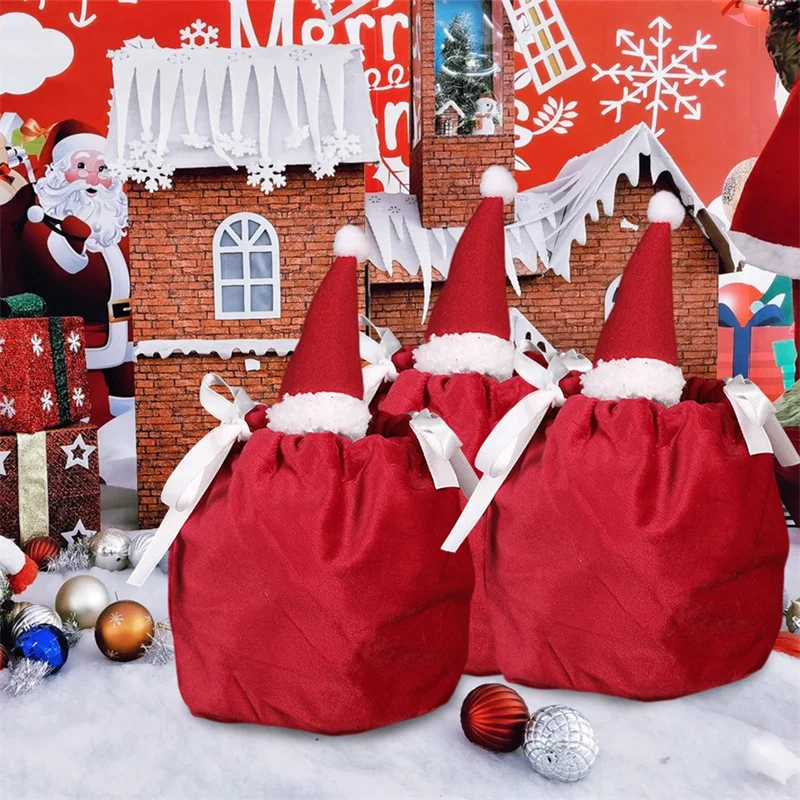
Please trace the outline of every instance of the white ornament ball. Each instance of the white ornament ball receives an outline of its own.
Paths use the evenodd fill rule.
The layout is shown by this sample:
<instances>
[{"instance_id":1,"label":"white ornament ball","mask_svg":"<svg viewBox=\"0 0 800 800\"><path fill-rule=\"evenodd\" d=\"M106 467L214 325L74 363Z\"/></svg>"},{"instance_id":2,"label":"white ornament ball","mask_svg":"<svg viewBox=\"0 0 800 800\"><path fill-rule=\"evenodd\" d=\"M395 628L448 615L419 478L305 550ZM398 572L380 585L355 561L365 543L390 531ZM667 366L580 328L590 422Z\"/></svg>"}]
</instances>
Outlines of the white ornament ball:
<instances>
[{"instance_id":1,"label":"white ornament ball","mask_svg":"<svg viewBox=\"0 0 800 800\"><path fill-rule=\"evenodd\" d=\"M523 750L534 771L546 778L563 782L575 782L587 776L596 759L598 751L597 737L591 724L583 715L568 706L554 705L541 708L532 715L526 726L523 743Z\"/></svg>"},{"instance_id":2,"label":"white ornament ball","mask_svg":"<svg viewBox=\"0 0 800 800\"><path fill-rule=\"evenodd\" d=\"M136 535L130 539L129 556L130 565L134 568L138 566L155 535L155 531L147 531ZM163 573L167 574L169 553L167 551L158 563L158 567Z\"/></svg>"},{"instance_id":3,"label":"white ornament ball","mask_svg":"<svg viewBox=\"0 0 800 800\"><path fill-rule=\"evenodd\" d=\"M108 606L110 599L106 586L98 579L89 575L77 575L64 582L57 593L55 603L56 609L62 620L73 619L80 629L88 629L94 626L101 612Z\"/></svg>"},{"instance_id":4,"label":"white ornament ball","mask_svg":"<svg viewBox=\"0 0 800 800\"><path fill-rule=\"evenodd\" d=\"M116 528L109 528L97 532L89 541L88 545L95 565L101 568L111 571L117 571L125 569L128 565L128 557L130 541L126 533Z\"/></svg>"}]
</instances>

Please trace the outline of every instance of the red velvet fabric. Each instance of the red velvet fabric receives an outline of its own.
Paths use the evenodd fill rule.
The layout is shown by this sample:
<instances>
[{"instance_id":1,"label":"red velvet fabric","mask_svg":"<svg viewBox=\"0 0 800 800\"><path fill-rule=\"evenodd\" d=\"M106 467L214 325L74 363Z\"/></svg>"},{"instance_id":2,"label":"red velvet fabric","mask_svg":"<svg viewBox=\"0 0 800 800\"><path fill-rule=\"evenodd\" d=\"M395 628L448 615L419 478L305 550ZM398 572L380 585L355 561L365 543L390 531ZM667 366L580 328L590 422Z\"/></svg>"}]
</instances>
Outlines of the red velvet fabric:
<instances>
[{"instance_id":1,"label":"red velvet fabric","mask_svg":"<svg viewBox=\"0 0 800 800\"><path fill-rule=\"evenodd\" d=\"M405 425L396 437L368 436L354 443L332 434L283 435L262 428L232 454L173 545L170 556L170 616L174 634L179 688L192 714L220 721L259 723L334 735L363 731L420 715L448 701L458 682L467 656L468 612L473 576L467 549L456 558L438 549L460 510L457 490L435 490L421 454ZM256 428L261 415L254 410L247 419Z\"/></svg>"},{"instance_id":2,"label":"red velvet fabric","mask_svg":"<svg viewBox=\"0 0 800 800\"><path fill-rule=\"evenodd\" d=\"M594 362L633 358L647 358L656 359L673 365L677 365L677 344L673 312L671 241L671 231L669 223L650 223L624 270L617 293L616 301L601 332L594 355Z\"/></svg>"},{"instance_id":3,"label":"red velvet fabric","mask_svg":"<svg viewBox=\"0 0 800 800\"><path fill-rule=\"evenodd\" d=\"M471 464L486 437L497 422L517 401L535 389L518 377L501 383L477 373L437 376L412 369L402 372L379 402L380 410L391 415L398 415L426 408L442 417L461 440L463 451ZM475 575L475 587L470 608L469 654L465 670L468 674L485 675L499 673L495 656L486 597L484 551L486 541L485 516L469 536L469 548L464 547L460 550L471 552ZM462 508L466 501L460 494ZM444 542L445 535L436 546Z\"/></svg>"},{"instance_id":4,"label":"red velvet fabric","mask_svg":"<svg viewBox=\"0 0 800 800\"><path fill-rule=\"evenodd\" d=\"M720 382L689 381L684 401L670 408L642 399L608 402L577 395L569 398L550 425L540 430L497 495L489 514L490 537L486 546L487 591L497 657L505 679L537 687L597 692L643 700L655 700L685 695L742 678L760 668L768 656L781 623L783 571L788 552L788 539L770 455L750 456Z\"/></svg>"}]
</instances>

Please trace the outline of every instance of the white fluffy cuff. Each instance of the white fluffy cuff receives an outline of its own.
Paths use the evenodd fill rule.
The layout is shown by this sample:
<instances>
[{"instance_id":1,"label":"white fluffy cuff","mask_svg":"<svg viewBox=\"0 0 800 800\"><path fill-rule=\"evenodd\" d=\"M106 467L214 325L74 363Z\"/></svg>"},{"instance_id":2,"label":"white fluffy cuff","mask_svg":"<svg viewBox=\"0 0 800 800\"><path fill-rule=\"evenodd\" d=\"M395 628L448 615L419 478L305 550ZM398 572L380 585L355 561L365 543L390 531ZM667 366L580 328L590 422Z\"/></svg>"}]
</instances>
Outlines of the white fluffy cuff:
<instances>
[{"instance_id":1,"label":"white fluffy cuff","mask_svg":"<svg viewBox=\"0 0 800 800\"><path fill-rule=\"evenodd\" d=\"M618 359L607 362L600 361L594 368L581 376L584 395L602 400L612 400L646 398L667 406L676 405L680 400L685 382L681 368L659 360L647 358L633 358L631 359Z\"/></svg>"},{"instance_id":2,"label":"white fluffy cuff","mask_svg":"<svg viewBox=\"0 0 800 800\"><path fill-rule=\"evenodd\" d=\"M430 341L414 349L414 358L418 371L439 375L477 372L501 381L506 380L513 375L514 346L512 342L490 334L475 333L432 335Z\"/></svg>"},{"instance_id":3,"label":"white fluffy cuff","mask_svg":"<svg viewBox=\"0 0 800 800\"><path fill-rule=\"evenodd\" d=\"M335 392L318 392L284 396L282 401L272 406L268 413L269 421L267 427L271 430L288 434L299 434L331 432L353 440L363 438L366 434L371 417L368 405L364 402L346 394Z\"/></svg>"}]
</instances>

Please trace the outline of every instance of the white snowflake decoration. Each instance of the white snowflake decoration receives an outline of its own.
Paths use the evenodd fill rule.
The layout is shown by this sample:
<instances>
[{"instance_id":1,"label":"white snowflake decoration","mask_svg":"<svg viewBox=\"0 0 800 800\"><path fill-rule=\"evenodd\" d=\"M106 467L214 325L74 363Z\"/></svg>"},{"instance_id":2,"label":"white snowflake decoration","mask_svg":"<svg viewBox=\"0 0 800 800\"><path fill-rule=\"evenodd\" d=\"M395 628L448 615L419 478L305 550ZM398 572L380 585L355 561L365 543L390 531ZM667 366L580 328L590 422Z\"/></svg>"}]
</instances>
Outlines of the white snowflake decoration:
<instances>
[{"instance_id":1,"label":"white snowflake decoration","mask_svg":"<svg viewBox=\"0 0 800 800\"><path fill-rule=\"evenodd\" d=\"M209 148L211 143L209 137L198 134L196 132L192 132L182 135L182 140L185 145L191 147L198 149Z\"/></svg>"},{"instance_id":2,"label":"white snowflake decoration","mask_svg":"<svg viewBox=\"0 0 800 800\"><path fill-rule=\"evenodd\" d=\"M718 46L710 43L710 36L698 30L694 43L670 48L673 39L665 34L673 27L664 19L658 16L647 27L656 33L648 37L649 48L643 37L636 42L631 31L617 30L617 44L622 54L638 62L638 66L630 65L623 68L619 62L606 69L592 63L596 72L593 81L608 77L617 85L622 85L622 97L616 100L601 100L602 114L615 113L615 122L620 123L625 105L637 105L646 100L645 109L651 113L650 127L659 137L665 129L659 127L659 112L667 113L670 109L667 101L672 102L672 114L683 113L683 119L697 120L701 119L702 106L696 94L688 94L693 83L701 88L712 82L722 88L725 69L711 74L706 69L696 70L686 62L696 64L701 51L716 50Z\"/></svg>"},{"instance_id":3,"label":"white snowflake decoration","mask_svg":"<svg viewBox=\"0 0 800 800\"><path fill-rule=\"evenodd\" d=\"M81 340L80 336L75 330L69 333L67 340L67 344L71 352L76 353L78 352L81 346Z\"/></svg>"},{"instance_id":4,"label":"white snowflake decoration","mask_svg":"<svg viewBox=\"0 0 800 800\"><path fill-rule=\"evenodd\" d=\"M199 19L198 19L190 25L180 30L181 48L218 47L217 39L219 34L219 29Z\"/></svg>"},{"instance_id":5,"label":"white snowflake decoration","mask_svg":"<svg viewBox=\"0 0 800 800\"><path fill-rule=\"evenodd\" d=\"M310 136L310 130L308 125L304 125L293 129L291 133L284 138L284 143L287 149L298 149L301 145Z\"/></svg>"},{"instance_id":6,"label":"white snowflake decoration","mask_svg":"<svg viewBox=\"0 0 800 800\"><path fill-rule=\"evenodd\" d=\"M338 163L332 155L324 153L318 155L316 159L310 166L310 170L314 175L317 180L327 177L333 177Z\"/></svg>"},{"instance_id":7,"label":"white snowflake decoration","mask_svg":"<svg viewBox=\"0 0 800 800\"><path fill-rule=\"evenodd\" d=\"M220 134L218 141L220 147L234 158L241 158L256 154L256 139L245 137L241 134L232 133L230 134Z\"/></svg>"},{"instance_id":8,"label":"white snowflake decoration","mask_svg":"<svg viewBox=\"0 0 800 800\"><path fill-rule=\"evenodd\" d=\"M285 164L278 162L268 161L249 164L247 168L248 175L247 184L251 186L260 188L262 192L266 195L270 194L276 187L283 187L286 183L286 179L284 174L285 168Z\"/></svg>"},{"instance_id":9,"label":"white snowflake decoration","mask_svg":"<svg viewBox=\"0 0 800 800\"><path fill-rule=\"evenodd\" d=\"M334 135L323 138L322 142L323 146L323 154L333 158L338 163L352 156L358 155L361 151L360 138L354 134L347 134L346 131L338 130Z\"/></svg>"},{"instance_id":10,"label":"white snowflake decoration","mask_svg":"<svg viewBox=\"0 0 800 800\"><path fill-rule=\"evenodd\" d=\"M42 338L38 334L34 334L30 340L32 346L32 350L34 354L38 357L42 355L44 351Z\"/></svg>"},{"instance_id":11,"label":"white snowflake decoration","mask_svg":"<svg viewBox=\"0 0 800 800\"><path fill-rule=\"evenodd\" d=\"M5 338L0 338L0 354L3 353L3 349L6 341Z\"/></svg>"},{"instance_id":12,"label":"white snowflake decoration","mask_svg":"<svg viewBox=\"0 0 800 800\"><path fill-rule=\"evenodd\" d=\"M54 403L53 404L52 394L49 390L45 389L40 399L42 408L45 412L49 412L52 410Z\"/></svg>"},{"instance_id":13,"label":"white snowflake decoration","mask_svg":"<svg viewBox=\"0 0 800 800\"><path fill-rule=\"evenodd\" d=\"M129 180L142 185L151 193L159 189L172 188L172 182L171 177L174 172L175 167L165 163L164 157L168 150L163 153L158 153L157 144L151 134L143 133L139 139L131 141L129 145L129 158L116 165L117 170L124 180Z\"/></svg>"},{"instance_id":14,"label":"white snowflake decoration","mask_svg":"<svg viewBox=\"0 0 800 800\"><path fill-rule=\"evenodd\" d=\"M77 407L83 407L85 399L85 395L83 389L77 386L72 393L72 399Z\"/></svg>"},{"instance_id":15,"label":"white snowflake decoration","mask_svg":"<svg viewBox=\"0 0 800 800\"><path fill-rule=\"evenodd\" d=\"M10 398L3 394L0 404L0 415L10 418L16 415L15 402L15 398Z\"/></svg>"}]
</instances>

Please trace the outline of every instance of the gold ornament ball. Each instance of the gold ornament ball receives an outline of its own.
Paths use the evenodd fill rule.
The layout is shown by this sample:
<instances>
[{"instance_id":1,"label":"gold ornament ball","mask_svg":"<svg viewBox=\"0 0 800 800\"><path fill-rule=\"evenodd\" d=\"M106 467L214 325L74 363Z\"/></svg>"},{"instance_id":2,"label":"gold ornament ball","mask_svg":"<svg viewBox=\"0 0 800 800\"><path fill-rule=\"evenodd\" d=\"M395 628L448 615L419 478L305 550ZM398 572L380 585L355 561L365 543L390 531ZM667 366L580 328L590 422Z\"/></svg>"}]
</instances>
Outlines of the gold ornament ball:
<instances>
[{"instance_id":1,"label":"gold ornament ball","mask_svg":"<svg viewBox=\"0 0 800 800\"><path fill-rule=\"evenodd\" d=\"M737 206L745 183L756 161L756 158L751 158L743 161L736 165L729 173L725 179L722 190L722 204L729 223L732 221Z\"/></svg>"},{"instance_id":2,"label":"gold ornament ball","mask_svg":"<svg viewBox=\"0 0 800 800\"><path fill-rule=\"evenodd\" d=\"M90 539L88 544L91 555L96 566L110 571L117 571L125 569L129 562L129 555L130 539L126 533L116 528L108 528L97 533Z\"/></svg>"},{"instance_id":3,"label":"gold ornament ball","mask_svg":"<svg viewBox=\"0 0 800 800\"><path fill-rule=\"evenodd\" d=\"M61 587L57 593L55 603L56 609L62 620L73 618L80 629L92 628L103 610L108 605L110 598L106 586L98 579L89 575L79 575L68 579Z\"/></svg>"},{"instance_id":4,"label":"gold ornament ball","mask_svg":"<svg viewBox=\"0 0 800 800\"><path fill-rule=\"evenodd\" d=\"M95 640L100 650L109 660L123 662L132 661L145 654L144 646L151 643L154 630L154 621L148 610L137 601L123 600L111 604L101 613L95 626Z\"/></svg>"}]
</instances>

